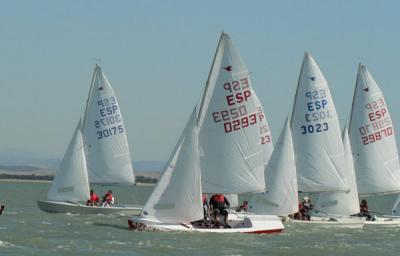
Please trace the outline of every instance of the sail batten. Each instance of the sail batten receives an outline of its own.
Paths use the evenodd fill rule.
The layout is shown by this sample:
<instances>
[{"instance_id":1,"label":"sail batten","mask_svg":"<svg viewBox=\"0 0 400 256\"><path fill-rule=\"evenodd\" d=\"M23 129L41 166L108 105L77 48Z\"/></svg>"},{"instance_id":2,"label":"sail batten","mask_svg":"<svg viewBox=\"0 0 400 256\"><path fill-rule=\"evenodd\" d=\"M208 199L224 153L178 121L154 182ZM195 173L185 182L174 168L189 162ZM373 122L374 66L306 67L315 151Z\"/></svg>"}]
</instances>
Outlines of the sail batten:
<instances>
[{"instance_id":1,"label":"sail batten","mask_svg":"<svg viewBox=\"0 0 400 256\"><path fill-rule=\"evenodd\" d=\"M396 193L400 192L400 170L397 147L395 139L394 129L392 120L382 92L378 85L365 66L360 64L357 76L357 80L353 100L350 124L350 139L353 152L359 194L363 196Z\"/></svg>"},{"instance_id":2,"label":"sail batten","mask_svg":"<svg viewBox=\"0 0 400 256\"><path fill-rule=\"evenodd\" d=\"M341 138L339 120L332 99L328 84L315 61L310 54L306 53L302 65L292 112L291 128L294 146L296 154L296 165L299 191L312 193L342 191L348 191L341 175L344 169L344 150Z\"/></svg>"},{"instance_id":3,"label":"sail batten","mask_svg":"<svg viewBox=\"0 0 400 256\"><path fill-rule=\"evenodd\" d=\"M208 81L200 104L198 116L199 133L200 161L202 173L203 189L204 193L215 193L232 194L265 191L264 175L264 164L267 158L264 154L269 154L268 149L263 148L261 132L262 122L265 117L261 105L252 88L248 70L227 33L222 33L214 58ZM270 138L267 143L272 144L269 131L267 126L267 134Z\"/></svg>"}]
</instances>

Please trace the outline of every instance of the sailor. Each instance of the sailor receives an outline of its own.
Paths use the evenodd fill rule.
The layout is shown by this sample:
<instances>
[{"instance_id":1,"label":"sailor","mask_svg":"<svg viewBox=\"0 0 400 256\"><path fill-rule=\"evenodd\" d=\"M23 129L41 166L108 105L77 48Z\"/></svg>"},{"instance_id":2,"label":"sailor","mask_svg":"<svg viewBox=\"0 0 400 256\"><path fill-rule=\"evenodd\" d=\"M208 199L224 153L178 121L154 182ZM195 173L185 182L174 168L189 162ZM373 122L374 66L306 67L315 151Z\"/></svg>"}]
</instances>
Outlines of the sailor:
<instances>
[{"instance_id":1,"label":"sailor","mask_svg":"<svg viewBox=\"0 0 400 256\"><path fill-rule=\"evenodd\" d=\"M107 190L109 191L103 196L103 198L101 206L109 206L114 204L115 200L114 198L111 190Z\"/></svg>"},{"instance_id":2,"label":"sailor","mask_svg":"<svg viewBox=\"0 0 400 256\"><path fill-rule=\"evenodd\" d=\"M220 224L219 218L221 214L222 215L224 216L224 227L226 228L230 228L230 226L228 223L228 213L227 208L229 208L230 204L226 197L225 197L221 194L214 194L211 198L209 202L210 206L210 210L213 214L214 222L214 226L215 228L219 228Z\"/></svg>"},{"instance_id":3,"label":"sailor","mask_svg":"<svg viewBox=\"0 0 400 256\"><path fill-rule=\"evenodd\" d=\"M306 198L305 196L299 206L300 219L301 218L303 220L310 220L311 216L310 215L311 210L313 209L313 205L312 205L309 197L307 195Z\"/></svg>"},{"instance_id":4,"label":"sailor","mask_svg":"<svg viewBox=\"0 0 400 256\"><path fill-rule=\"evenodd\" d=\"M86 204L88 206L98 206L100 202L100 200L96 193L95 195L94 190L90 190L90 197Z\"/></svg>"},{"instance_id":5,"label":"sailor","mask_svg":"<svg viewBox=\"0 0 400 256\"><path fill-rule=\"evenodd\" d=\"M204 220L206 220L207 222L208 218L208 214L209 206L206 195L204 193L202 196L203 211L204 215Z\"/></svg>"},{"instance_id":6,"label":"sailor","mask_svg":"<svg viewBox=\"0 0 400 256\"><path fill-rule=\"evenodd\" d=\"M361 202L360 207L360 212L359 216L364 217L366 217L366 220L373 220L373 219L369 211L368 205L366 200L364 198Z\"/></svg>"},{"instance_id":7,"label":"sailor","mask_svg":"<svg viewBox=\"0 0 400 256\"><path fill-rule=\"evenodd\" d=\"M239 212L247 212L249 207L248 202L249 201L244 201L242 205L240 205L240 207L236 210Z\"/></svg>"}]
</instances>

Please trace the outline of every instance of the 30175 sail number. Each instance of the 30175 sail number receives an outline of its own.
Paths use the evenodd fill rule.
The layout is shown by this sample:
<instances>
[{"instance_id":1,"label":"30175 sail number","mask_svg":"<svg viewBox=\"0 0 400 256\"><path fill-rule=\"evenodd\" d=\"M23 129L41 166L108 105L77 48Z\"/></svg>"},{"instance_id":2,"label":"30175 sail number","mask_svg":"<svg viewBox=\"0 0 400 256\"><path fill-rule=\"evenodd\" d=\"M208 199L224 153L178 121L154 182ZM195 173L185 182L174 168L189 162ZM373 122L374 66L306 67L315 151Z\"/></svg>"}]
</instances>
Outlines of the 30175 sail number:
<instances>
[{"instance_id":1,"label":"30175 sail number","mask_svg":"<svg viewBox=\"0 0 400 256\"><path fill-rule=\"evenodd\" d=\"M97 138L100 139L106 138L117 134L119 133L123 133L124 131L123 125L117 125L119 126L114 126L103 130L97 131Z\"/></svg>"}]
</instances>

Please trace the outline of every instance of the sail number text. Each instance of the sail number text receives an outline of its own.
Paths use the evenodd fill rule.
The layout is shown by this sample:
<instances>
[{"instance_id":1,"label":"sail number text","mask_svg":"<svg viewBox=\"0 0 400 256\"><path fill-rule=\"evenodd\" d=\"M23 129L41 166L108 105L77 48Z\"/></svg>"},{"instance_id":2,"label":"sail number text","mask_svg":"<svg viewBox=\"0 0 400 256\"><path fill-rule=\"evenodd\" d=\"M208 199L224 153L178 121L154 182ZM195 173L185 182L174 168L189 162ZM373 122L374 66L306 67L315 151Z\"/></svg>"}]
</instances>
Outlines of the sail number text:
<instances>
[{"instance_id":1,"label":"sail number text","mask_svg":"<svg viewBox=\"0 0 400 256\"><path fill-rule=\"evenodd\" d=\"M329 102L326 96L326 89L318 89L320 90L308 91L303 95L307 98L306 107L307 112L305 115L305 120L307 123L314 122L322 121L326 119L330 119L332 117L329 108L328 110ZM321 123L301 125L300 127L301 129L301 134L307 134L324 132L329 130L328 122L323 122Z\"/></svg>"},{"instance_id":2,"label":"sail number text","mask_svg":"<svg viewBox=\"0 0 400 256\"><path fill-rule=\"evenodd\" d=\"M99 118L94 121L94 125L97 130L96 133L98 139L102 139L111 136L124 132L124 129L121 116L119 112L119 108L117 104L114 96L98 100L99 114Z\"/></svg>"},{"instance_id":3,"label":"sail number text","mask_svg":"<svg viewBox=\"0 0 400 256\"><path fill-rule=\"evenodd\" d=\"M368 119L366 124L358 128L360 133L363 146L380 140L386 137L393 135L393 131L392 124L390 117L388 113L384 99L380 98L381 99L374 100L368 103L364 106L368 113L367 112Z\"/></svg>"}]
</instances>

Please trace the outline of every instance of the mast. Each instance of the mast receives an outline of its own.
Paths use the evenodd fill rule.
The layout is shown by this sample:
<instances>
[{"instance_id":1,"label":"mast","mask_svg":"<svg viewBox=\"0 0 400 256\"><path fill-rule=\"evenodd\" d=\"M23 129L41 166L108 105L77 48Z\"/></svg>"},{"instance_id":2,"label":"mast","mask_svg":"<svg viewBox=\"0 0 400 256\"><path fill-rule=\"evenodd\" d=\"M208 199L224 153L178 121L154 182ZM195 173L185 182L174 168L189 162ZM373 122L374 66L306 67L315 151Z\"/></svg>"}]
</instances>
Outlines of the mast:
<instances>
[{"instance_id":1,"label":"mast","mask_svg":"<svg viewBox=\"0 0 400 256\"><path fill-rule=\"evenodd\" d=\"M199 109L198 114L197 121L197 125L199 125L202 112L203 112L204 104L207 93L209 89L209 85L211 76L215 65L215 61L221 44L223 36L226 33L222 32L216 49L213 59L211 67L209 73L204 90L203 89L203 94Z\"/></svg>"},{"instance_id":2,"label":"mast","mask_svg":"<svg viewBox=\"0 0 400 256\"><path fill-rule=\"evenodd\" d=\"M89 102L91 97L92 91L93 86L96 73L98 68L100 68L98 64L96 64L95 67L92 77L91 84L88 96L86 102L86 104L84 114L82 121L82 126L81 130L83 131L85 127L86 116L88 109Z\"/></svg>"}]
</instances>

